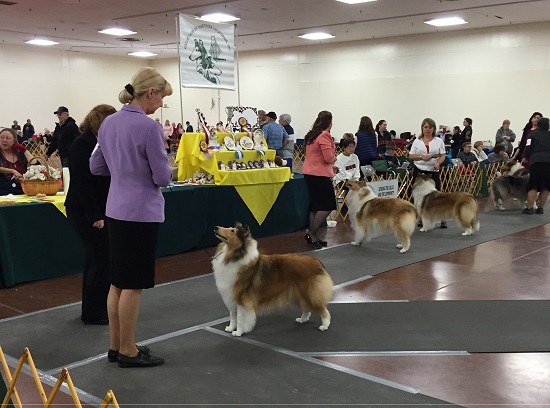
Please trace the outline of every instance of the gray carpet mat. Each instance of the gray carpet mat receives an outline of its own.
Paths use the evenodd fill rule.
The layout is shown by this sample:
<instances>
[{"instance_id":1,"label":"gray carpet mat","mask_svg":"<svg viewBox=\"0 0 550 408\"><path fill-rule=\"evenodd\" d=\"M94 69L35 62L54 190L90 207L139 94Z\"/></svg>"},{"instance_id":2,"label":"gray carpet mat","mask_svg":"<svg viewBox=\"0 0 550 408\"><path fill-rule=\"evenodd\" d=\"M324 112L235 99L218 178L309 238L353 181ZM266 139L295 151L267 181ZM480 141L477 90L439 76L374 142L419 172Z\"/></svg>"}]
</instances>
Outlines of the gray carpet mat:
<instances>
[{"instance_id":1,"label":"gray carpet mat","mask_svg":"<svg viewBox=\"0 0 550 408\"><path fill-rule=\"evenodd\" d=\"M287 309L272 315L258 317L256 328L245 337L297 352L313 353L318 352L426 351L511 352L550 352L550 301L415 301L410 302L361 303L357 304L332 304L328 307L333 319L329 330L323 333L317 330L321 322L320 317L314 314L306 324L298 324L293 320L301 314L298 310ZM216 325L222 331L225 325Z\"/></svg>"},{"instance_id":2,"label":"gray carpet mat","mask_svg":"<svg viewBox=\"0 0 550 408\"><path fill-rule=\"evenodd\" d=\"M446 404L442 401L420 394L414 394L380 384L268 349L260 347L229 337L201 330L155 344L152 349L167 360L165 365L148 369L120 369L105 360L98 361L86 366L70 369L71 376L76 387L101 398L111 388L121 406L161 406L171 404L208 406L212 404L244 406L258 406L262 405L293 406L304 404L311 406L325 406L347 404L384 404L394 406L420 407L432 404Z\"/></svg>"},{"instance_id":3,"label":"gray carpet mat","mask_svg":"<svg viewBox=\"0 0 550 408\"><path fill-rule=\"evenodd\" d=\"M521 210L496 211L486 213L480 213L479 218L481 225L481 229L472 236L461 236L463 231L454 221L450 221L447 229L436 228L428 232L420 232L417 228L411 238L411 246L408 252L401 254L395 246L397 242L393 235L384 235L374 238L369 242L363 242L362 246L357 247L346 244L312 252L313 255L321 260L332 277L336 285L354 280L363 276L376 274L446 254L539 226L550 222L550 217L546 214L537 217L524 215L513 216L514 211L519 214ZM544 242L533 242L533 250L549 245Z\"/></svg>"},{"instance_id":4,"label":"gray carpet mat","mask_svg":"<svg viewBox=\"0 0 550 408\"><path fill-rule=\"evenodd\" d=\"M109 342L108 326L83 325L80 319L80 303L18 318L0 321L0 344L6 354L19 357L26 346L30 349L37 366L45 371L85 359L91 356L107 352ZM213 274L166 285L158 286L153 289L143 291L136 340L138 342L223 318L228 317L228 312L219 295L215 286Z\"/></svg>"}]
</instances>

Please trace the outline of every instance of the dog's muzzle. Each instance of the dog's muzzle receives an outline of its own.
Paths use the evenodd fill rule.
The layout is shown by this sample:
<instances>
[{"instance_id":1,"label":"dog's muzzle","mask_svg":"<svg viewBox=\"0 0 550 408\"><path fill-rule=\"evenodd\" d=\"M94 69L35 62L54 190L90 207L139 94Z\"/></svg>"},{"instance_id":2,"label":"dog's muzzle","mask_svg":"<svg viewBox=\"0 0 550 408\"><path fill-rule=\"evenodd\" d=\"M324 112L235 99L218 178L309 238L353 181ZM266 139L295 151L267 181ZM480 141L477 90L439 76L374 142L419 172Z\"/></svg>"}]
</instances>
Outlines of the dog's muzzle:
<instances>
[{"instance_id":1,"label":"dog's muzzle","mask_svg":"<svg viewBox=\"0 0 550 408\"><path fill-rule=\"evenodd\" d=\"M220 228L221 227L216 226L214 229L214 233L217 238L221 240L225 241L228 239L222 235L218 232Z\"/></svg>"}]
</instances>

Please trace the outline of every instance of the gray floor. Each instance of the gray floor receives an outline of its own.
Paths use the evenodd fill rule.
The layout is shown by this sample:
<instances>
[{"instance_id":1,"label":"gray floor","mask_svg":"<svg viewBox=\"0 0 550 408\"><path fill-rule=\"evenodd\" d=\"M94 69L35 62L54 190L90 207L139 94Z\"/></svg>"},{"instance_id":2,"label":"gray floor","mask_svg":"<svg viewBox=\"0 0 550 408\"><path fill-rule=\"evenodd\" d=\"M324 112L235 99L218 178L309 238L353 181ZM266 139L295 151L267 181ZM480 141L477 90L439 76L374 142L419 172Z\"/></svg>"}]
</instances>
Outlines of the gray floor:
<instances>
[{"instance_id":1,"label":"gray floor","mask_svg":"<svg viewBox=\"0 0 550 408\"><path fill-rule=\"evenodd\" d=\"M370 242L365 242L359 247L346 245L314 251L314 255L320 259L333 278L334 283L338 285L368 275L373 275L459 250L548 223L548 214L533 216L510 216L514 213L520 213L522 210L510 210L500 211L496 210L491 212L477 214L482 228L472 236L462 236L463 229L459 228L455 221L449 221L447 229L436 228L428 232L421 232L417 229L411 237L411 246L408 252L401 254L395 246L397 242L393 235L385 235L373 238ZM342 263L347 264L343 268Z\"/></svg>"},{"instance_id":2,"label":"gray floor","mask_svg":"<svg viewBox=\"0 0 550 408\"><path fill-rule=\"evenodd\" d=\"M550 325L542 310L548 310L548 302L435 302L336 304L329 306L333 316L332 328L326 333L318 332L319 318L315 315L309 324L298 325L292 320L298 315L295 310L282 311L270 316L259 316L257 330L239 340L222 332L227 312L216 290L212 274L161 286L144 292L137 335L138 342L149 344L153 351L166 358L167 365L150 369L120 369L106 361L105 354L108 344L108 327L83 326L79 320L79 304L71 305L0 321L0 343L7 357L18 358L25 347L29 347L36 365L42 372L56 376L62 367L68 367L75 385L81 390L82 401L97 404L111 388L121 404L217 404L314 404L410 404L416 406L439 402L405 387L328 364L311 357L315 352L443 350L490 351L547 351ZM348 245L314 252L326 265L337 285L524 230L546 222L546 217L510 217L505 213L480 214L481 231L472 237L463 237L452 222L449 229L415 234L410 252L402 255L395 250L392 236L382 236L359 248Z\"/></svg>"}]
</instances>

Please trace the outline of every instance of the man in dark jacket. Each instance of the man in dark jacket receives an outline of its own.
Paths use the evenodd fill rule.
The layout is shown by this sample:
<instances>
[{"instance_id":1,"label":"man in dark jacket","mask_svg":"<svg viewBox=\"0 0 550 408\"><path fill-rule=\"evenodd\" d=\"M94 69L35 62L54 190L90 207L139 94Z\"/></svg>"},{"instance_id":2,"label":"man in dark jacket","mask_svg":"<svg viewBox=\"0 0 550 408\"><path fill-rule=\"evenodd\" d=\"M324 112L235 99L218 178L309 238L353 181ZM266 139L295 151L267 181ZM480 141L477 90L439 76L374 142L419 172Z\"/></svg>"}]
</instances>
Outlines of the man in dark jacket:
<instances>
[{"instance_id":1,"label":"man in dark jacket","mask_svg":"<svg viewBox=\"0 0 550 408\"><path fill-rule=\"evenodd\" d=\"M61 160L62 167L69 167L69 148L73 142L80 133L79 128L74 119L70 117L68 108L61 106L53 113L58 117L59 121L56 125L53 135L52 141L46 153L46 157L49 158L57 149Z\"/></svg>"},{"instance_id":2,"label":"man in dark jacket","mask_svg":"<svg viewBox=\"0 0 550 408\"><path fill-rule=\"evenodd\" d=\"M25 141L32 141L33 136L35 132L35 130L33 124L32 126L31 119L27 119L27 121L25 125L23 127L23 137Z\"/></svg>"}]
</instances>

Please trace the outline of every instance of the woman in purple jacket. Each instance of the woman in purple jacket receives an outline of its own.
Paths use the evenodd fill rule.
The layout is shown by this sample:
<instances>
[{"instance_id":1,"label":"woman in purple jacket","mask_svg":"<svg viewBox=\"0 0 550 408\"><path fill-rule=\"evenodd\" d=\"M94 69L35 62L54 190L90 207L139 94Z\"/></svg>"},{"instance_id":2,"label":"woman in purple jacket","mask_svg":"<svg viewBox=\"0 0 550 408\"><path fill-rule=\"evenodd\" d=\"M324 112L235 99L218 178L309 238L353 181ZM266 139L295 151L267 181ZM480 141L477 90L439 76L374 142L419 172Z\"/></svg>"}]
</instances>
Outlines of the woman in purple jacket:
<instances>
[{"instance_id":1,"label":"woman in purple jacket","mask_svg":"<svg viewBox=\"0 0 550 408\"><path fill-rule=\"evenodd\" d=\"M90 171L96 175L111 175L111 180L106 209L106 216L109 224L111 283L107 303L110 331L110 347L108 355L109 362L118 362L119 367L148 367L164 364L164 359L149 354L149 348L135 345L135 334L142 290L154 287L156 246L159 224L164 221L164 199L160 189L170 184L172 173L164 147L162 128L152 119L147 117L163 105L163 97L172 94L172 86L154 68L141 68L119 94L119 101L125 105L116 113L106 118L99 130L98 144L90 159Z\"/></svg>"}]
</instances>

